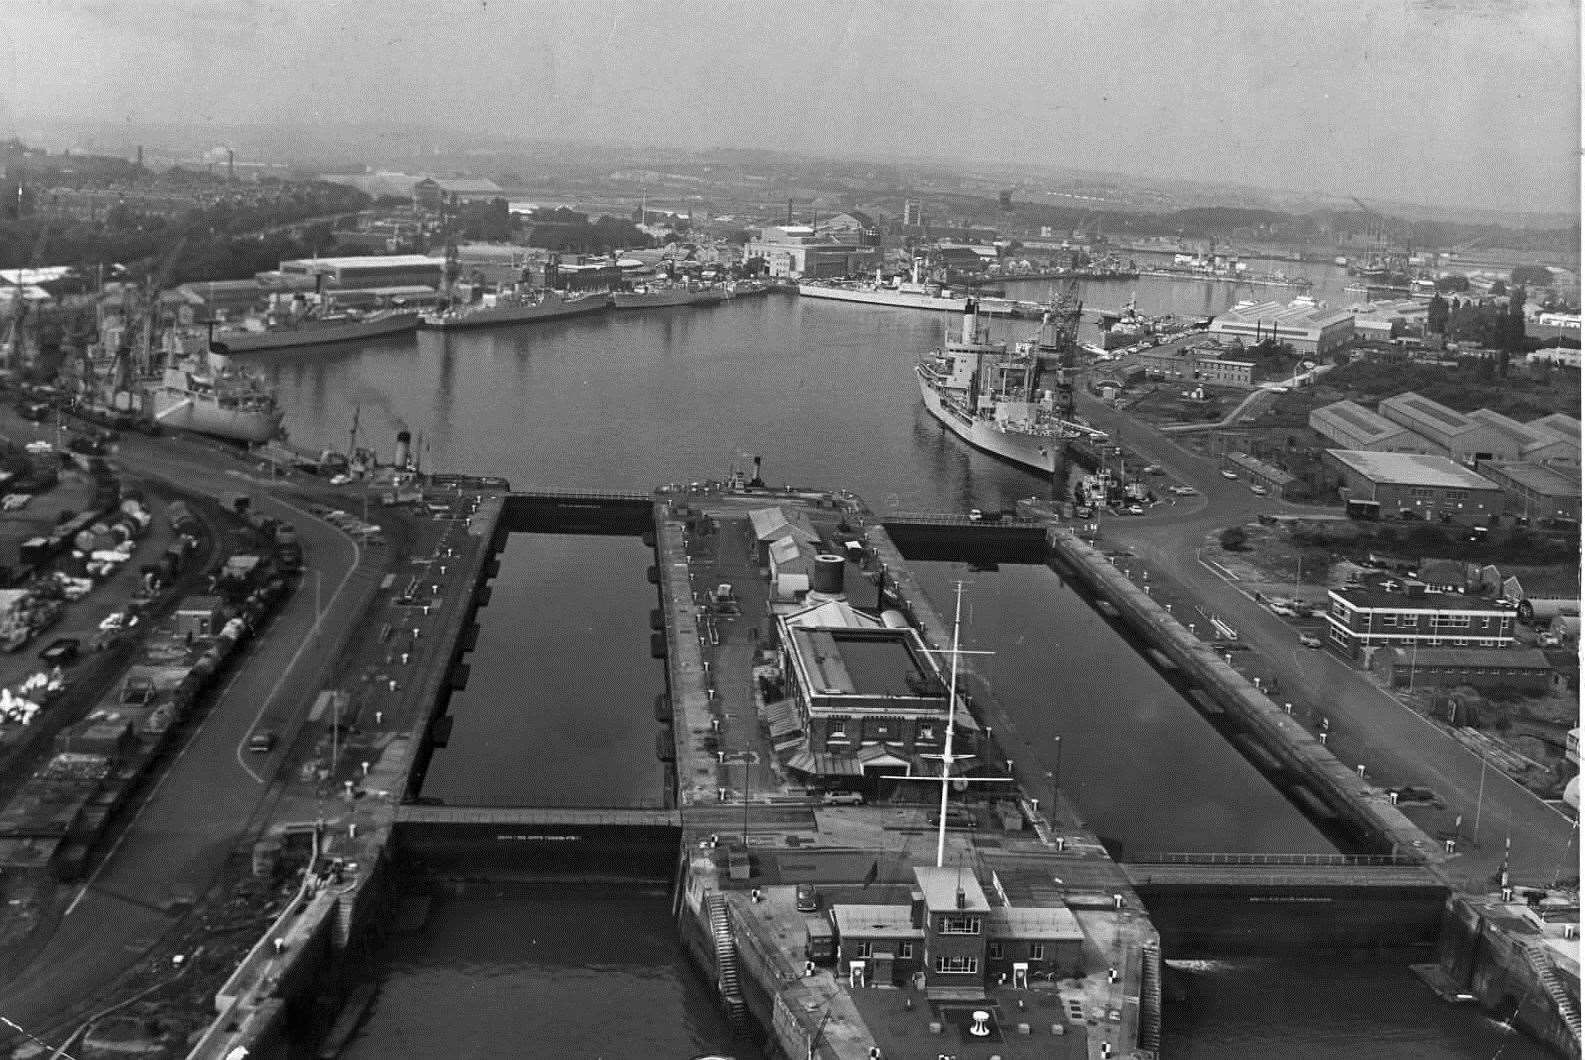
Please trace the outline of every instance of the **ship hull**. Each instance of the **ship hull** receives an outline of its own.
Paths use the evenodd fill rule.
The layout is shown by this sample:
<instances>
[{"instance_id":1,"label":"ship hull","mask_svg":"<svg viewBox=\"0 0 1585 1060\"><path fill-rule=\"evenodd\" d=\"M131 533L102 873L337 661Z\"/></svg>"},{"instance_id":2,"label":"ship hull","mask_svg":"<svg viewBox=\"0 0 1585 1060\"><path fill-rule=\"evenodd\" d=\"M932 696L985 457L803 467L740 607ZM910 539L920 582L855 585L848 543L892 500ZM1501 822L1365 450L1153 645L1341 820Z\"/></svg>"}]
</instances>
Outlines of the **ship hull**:
<instances>
[{"instance_id":1,"label":"ship hull","mask_svg":"<svg viewBox=\"0 0 1585 1060\"><path fill-rule=\"evenodd\" d=\"M235 441L258 444L268 441L278 435L284 416L284 409L229 409L177 395L154 391L149 406L153 421L164 428L186 430Z\"/></svg>"},{"instance_id":2,"label":"ship hull","mask_svg":"<svg viewBox=\"0 0 1585 1060\"><path fill-rule=\"evenodd\" d=\"M832 287L808 284L799 284L798 289L800 296L893 307L962 313L970 300L964 298L933 296L926 294L879 289L859 289Z\"/></svg>"},{"instance_id":3,"label":"ship hull","mask_svg":"<svg viewBox=\"0 0 1585 1060\"><path fill-rule=\"evenodd\" d=\"M217 334L214 341L217 348L235 354L278 351L288 349L358 341L372 338L414 332L419 325L419 313L415 312L398 314L375 321L346 322L316 327L283 328L256 332L234 332Z\"/></svg>"},{"instance_id":4,"label":"ship hull","mask_svg":"<svg viewBox=\"0 0 1585 1060\"><path fill-rule=\"evenodd\" d=\"M570 301L560 300L545 302L532 306L515 306L475 309L459 315L439 314L425 314L420 323L425 329L450 330L518 325L603 312L612 305L609 297L588 297Z\"/></svg>"},{"instance_id":5,"label":"ship hull","mask_svg":"<svg viewBox=\"0 0 1585 1060\"><path fill-rule=\"evenodd\" d=\"M671 291L638 293L634 292L616 292L614 296L614 309L621 310L718 304L726 299L725 292L716 290L706 291Z\"/></svg>"},{"instance_id":6,"label":"ship hull","mask_svg":"<svg viewBox=\"0 0 1585 1060\"><path fill-rule=\"evenodd\" d=\"M963 441L980 450L1034 471L1048 475L1054 474L1064 453L1066 442L1062 437L1035 436L1003 431L990 421L977 419L968 422L945 406L940 393L920 374L918 380L923 403L932 416Z\"/></svg>"}]
</instances>

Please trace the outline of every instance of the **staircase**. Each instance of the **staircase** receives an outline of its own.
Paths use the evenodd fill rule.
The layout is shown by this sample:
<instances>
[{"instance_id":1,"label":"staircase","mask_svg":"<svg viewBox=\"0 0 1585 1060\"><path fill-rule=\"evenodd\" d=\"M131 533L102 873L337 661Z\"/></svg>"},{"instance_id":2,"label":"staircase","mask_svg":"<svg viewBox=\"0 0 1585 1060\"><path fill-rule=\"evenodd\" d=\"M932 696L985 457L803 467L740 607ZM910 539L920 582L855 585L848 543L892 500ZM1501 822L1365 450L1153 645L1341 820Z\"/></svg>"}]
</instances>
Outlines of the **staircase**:
<instances>
[{"instance_id":1,"label":"staircase","mask_svg":"<svg viewBox=\"0 0 1585 1060\"><path fill-rule=\"evenodd\" d=\"M736 947L724 897L718 893L709 893L705 899L715 951L718 989L734 1031L747 1032L749 1024L747 1010L741 990Z\"/></svg>"},{"instance_id":2,"label":"staircase","mask_svg":"<svg viewBox=\"0 0 1585 1060\"><path fill-rule=\"evenodd\" d=\"M1532 969L1552 1000L1560 1017L1569 1029L1575 1046L1579 1046L1581 1039L1581 1016L1578 999L1568 991L1557 971L1550 955L1542 947L1528 942L1524 947L1524 954Z\"/></svg>"},{"instance_id":3,"label":"staircase","mask_svg":"<svg viewBox=\"0 0 1585 1060\"><path fill-rule=\"evenodd\" d=\"M1143 945L1141 952L1140 1005L1139 1011L1138 1042L1139 1049L1149 1051L1153 1056L1160 1048L1162 989L1161 962L1159 945L1153 942Z\"/></svg>"}]
</instances>

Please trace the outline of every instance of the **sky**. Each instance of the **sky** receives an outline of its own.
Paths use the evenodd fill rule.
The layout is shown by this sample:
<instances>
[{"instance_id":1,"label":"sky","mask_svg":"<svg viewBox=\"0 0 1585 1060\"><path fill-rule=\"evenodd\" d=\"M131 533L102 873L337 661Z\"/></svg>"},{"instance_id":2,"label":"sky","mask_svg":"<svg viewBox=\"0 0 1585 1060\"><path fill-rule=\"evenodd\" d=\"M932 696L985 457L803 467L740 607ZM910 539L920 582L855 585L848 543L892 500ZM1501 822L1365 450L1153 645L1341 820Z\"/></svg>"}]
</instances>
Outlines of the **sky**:
<instances>
[{"instance_id":1,"label":"sky","mask_svg":"<svg viewBox=\"0 0 1585 1060\"><path fill-rule=\"evenodd\" d=\"M0 0L0 130L34 131L95 121L237 123L413 122L506 136L599 143L763 147L837 155L953 158L970 166L1021 162L1429 204L1578 213L1580 198L1580 26L1575 0L913 0L667 0Z\"/></svg>"}]
</instances>

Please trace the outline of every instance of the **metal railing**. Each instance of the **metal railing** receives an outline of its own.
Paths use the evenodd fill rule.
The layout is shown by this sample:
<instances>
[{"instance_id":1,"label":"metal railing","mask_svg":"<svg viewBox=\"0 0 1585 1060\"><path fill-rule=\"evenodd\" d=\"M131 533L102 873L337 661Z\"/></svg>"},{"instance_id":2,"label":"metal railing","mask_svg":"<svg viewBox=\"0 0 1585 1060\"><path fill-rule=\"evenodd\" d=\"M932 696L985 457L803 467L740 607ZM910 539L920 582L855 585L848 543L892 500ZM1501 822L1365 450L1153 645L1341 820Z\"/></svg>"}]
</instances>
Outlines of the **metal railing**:
<instances>
[{"instance_id":1,"label":"metal railing","mask_svg":"<svg viewBox=\"0 0 1585 1060\"><path fill-rule=\"evenodd\" d=\"M1398 854L1225 853L1171 852L1148 852L1126 857L1125 864L1151 865L1156 864L1256 866L1368 867L1413 866L1421 864L1422 860L1416 857Z\"/></svg>"}]
</instances>

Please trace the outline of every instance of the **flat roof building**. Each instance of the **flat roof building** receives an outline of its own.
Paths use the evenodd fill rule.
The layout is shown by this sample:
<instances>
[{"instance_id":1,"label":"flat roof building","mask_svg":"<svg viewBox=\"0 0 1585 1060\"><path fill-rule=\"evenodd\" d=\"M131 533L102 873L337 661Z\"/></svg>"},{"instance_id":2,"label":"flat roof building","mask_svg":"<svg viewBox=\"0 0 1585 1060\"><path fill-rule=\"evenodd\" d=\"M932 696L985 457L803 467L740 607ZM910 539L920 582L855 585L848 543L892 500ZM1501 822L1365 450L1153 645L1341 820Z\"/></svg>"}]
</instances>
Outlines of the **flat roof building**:
<instances>
[{"instance_id":1,"label":"flat roof building","mask_svg":"<svg viewBox=\"0 0 1585 1060\"><path fill-rule=\"evenodd\" d=\"M1323 466L1336 477L1338 490L1347 504L1359 514L1412 518L1469 525L1487 525L1506 510L1503 491L1495 483L1444 456L1436 455L1327 449L1323 455Z\"/></svg>"},{"instance_id":2,"label":"flat roof building","mask_svg":"<svg viewBox=\"0 0 1585 1060\"><path fill-rule=\"evenodd\" d=\"M1368 664L1377 650L1393 646L1422 652L1428 648L1507 648L1514 642L1515 606L1507 601L1431 591L1424 583L1381 578L1328 591L1328 644L1335 650L1360 664Z\"/></svg>"},{"instance_id":3,"label":"flat roof building","mask_svg":"<svg viewBox=\"0 0 1585 1060\"><path fill-rule=\"evenodd\" d=\"M1173 344L1142 350L1135 357L1147 374L1182 382L1248 388L1253 387L1261 378L1257 365L1252 361L1229 355L1232 351L1215 344Z\"/></svg>"},{"instance_id":4,"label":"flat roof building","mask_svg":"<svg viewBox=\"0 0 1585 1060\"><path fill-rule=\"evenodd\" d=\"M1354 335L1354 316L1349 310L1327 310L1311 302L1297 300L1286 305L1275 301L1239 303L1211 320L1210 332L1214 335L1233 337L1257 344L1269 338L1290 345L1296 353L1312 357L1323 357L1350 344Z\"/></svg>"},{"instance_id":5,"label":"flat roof building","mask_svg":"<svg viewBox=\"0 0 1585 1060\"><path fill-rule=\"evenodd\" d=\"M442 285L444 262L441 258L415 254L400 255L378 255L297 259L280 262L279 272L284 278L304 277L333 286L359 288L405 285L422 285L437 288Z\"/></svg>"},{"instance_id":6,"label":"flat roof building","mask_svg":"<svg viewBox=\"0 0 1585 1060\"><path fill-rule=\"evenodd\" d=\"M881 248L817 233L812 227L801 225L764 226L744 247L744 258L762 257L771 276L810 278L856 276L869 272L881 265L883 260Z\"/></svg>"},{"instance_id":7,"label":"flat roof building","mask_svg":"<svg viewBox=\"0 0 1585 1060\"><path fill-rule=\"evenodd\" d=\"M1408 428L1350 400L1342 400L1313 410L1309 417L1309 426L1329 441L1346 450L1386 452L1431 453L1436 450L1434 445Z\"/></svg>"}]
</instances>

